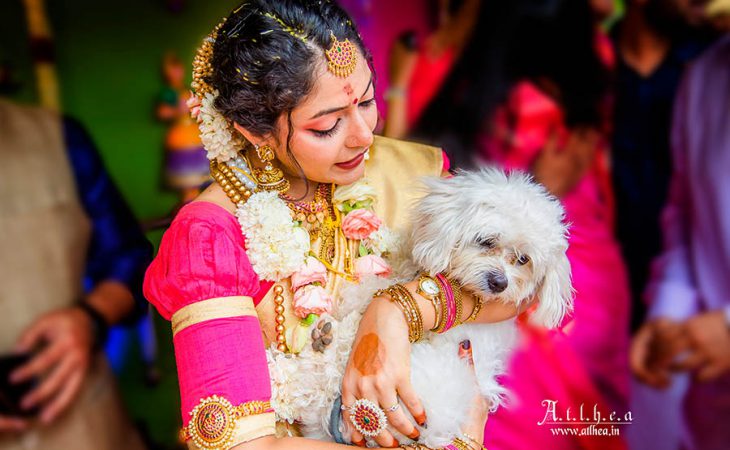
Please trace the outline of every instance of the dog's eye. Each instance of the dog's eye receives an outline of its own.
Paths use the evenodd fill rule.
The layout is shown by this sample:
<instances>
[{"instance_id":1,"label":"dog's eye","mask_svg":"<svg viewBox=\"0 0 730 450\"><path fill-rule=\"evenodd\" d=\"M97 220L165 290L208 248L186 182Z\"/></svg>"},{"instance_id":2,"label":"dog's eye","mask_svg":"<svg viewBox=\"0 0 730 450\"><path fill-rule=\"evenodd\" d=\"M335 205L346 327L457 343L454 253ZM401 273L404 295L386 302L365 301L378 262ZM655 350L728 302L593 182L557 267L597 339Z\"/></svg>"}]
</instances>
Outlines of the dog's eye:
<instances>
[{"instance_id":1,"label":"dog's eye","mask_svg":"<svg viewBox=\"0 0 730 450\"><path fill-rule=\"evenodd\" d=\"M496 243L496 239L492 237L493 238L481 238L477 240L478 245L487 249L491 249L495 247L497 242Z\"/></svg>"},{"instance_id":2,"label":"dog's eye","mask_svg":"<svg viewBox=\"0 0 730 450\"><path fill-rule=\"evenodd\" d=\"M525 255L520 255L517 260L517 264L521 266L527 264L530 260L529 256Z\"/></svg>"}]
</instances>

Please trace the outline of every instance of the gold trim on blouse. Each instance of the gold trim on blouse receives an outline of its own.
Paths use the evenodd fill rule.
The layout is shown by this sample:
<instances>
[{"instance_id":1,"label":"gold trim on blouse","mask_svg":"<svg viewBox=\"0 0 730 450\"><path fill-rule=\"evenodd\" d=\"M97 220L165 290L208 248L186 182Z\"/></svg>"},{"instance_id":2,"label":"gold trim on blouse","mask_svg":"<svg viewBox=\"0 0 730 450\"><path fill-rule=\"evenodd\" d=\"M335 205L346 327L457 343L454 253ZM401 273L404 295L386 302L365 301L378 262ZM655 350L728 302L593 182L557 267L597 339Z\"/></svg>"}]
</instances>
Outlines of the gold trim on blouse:
<instances>
[{"instance_id":1,"label":"gold trim on blouse","mask_svg":"<svg viewBox=\"0 0 730 450\"><path fill-rule=\"evenodd\" d=\"M172 316L171 321L173 336L189 326L202 322L216 319L246 316L257 316L256 310L253 303L253 298L246 296L231 296L229 297L224 297L208 299L190 304L180 309Z\"/></svg>"},{"instance_id":2,"label":"gold trim on blouse","mask_svg":"<svg viewBox=\"0 0 730 450\"><path fill-rule=\"evenodd\" d=\"M234 406L224 397L214 395L203 399L191 412L191 419L187 426L181 430L181 437L183 441L188 441L188 448L198 450L224 450L236 445L261 437L275 434L275 415L269 401L253 401Z\"/></svg>"}]
</instances>

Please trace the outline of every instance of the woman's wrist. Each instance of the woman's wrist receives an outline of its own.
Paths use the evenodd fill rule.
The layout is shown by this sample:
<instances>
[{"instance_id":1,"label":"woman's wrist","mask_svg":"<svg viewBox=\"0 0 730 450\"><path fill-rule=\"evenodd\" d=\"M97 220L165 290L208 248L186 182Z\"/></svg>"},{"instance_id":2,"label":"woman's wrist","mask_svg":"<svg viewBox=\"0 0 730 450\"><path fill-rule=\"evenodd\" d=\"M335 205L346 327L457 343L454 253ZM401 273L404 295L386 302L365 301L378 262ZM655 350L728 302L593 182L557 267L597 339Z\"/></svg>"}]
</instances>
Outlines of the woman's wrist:
<instances>
[{"instance_id":1,"label":"woman's wrist","mask_svg":"<svg viewBox=\"0 0 730 450\"><path fill-rule=\"evenodd\" d=\"M461 324L475 320L480 312L482 304L479 298L452 280L446 281L446 277L440 276L438 278L445 281L437 282L429 276L422 276L418 279L410 282L395 285L377 292L373 297L378 298L382 297L383 302L376 302L382 306L389 305L387 314L391 317L395 316L409 329L409 341L414 342L421 339L427 330L439 332L444 332ZM439 285L439 293L435 298L423 289L421 284L425 278Z\"/></svg>"}]
</instances>

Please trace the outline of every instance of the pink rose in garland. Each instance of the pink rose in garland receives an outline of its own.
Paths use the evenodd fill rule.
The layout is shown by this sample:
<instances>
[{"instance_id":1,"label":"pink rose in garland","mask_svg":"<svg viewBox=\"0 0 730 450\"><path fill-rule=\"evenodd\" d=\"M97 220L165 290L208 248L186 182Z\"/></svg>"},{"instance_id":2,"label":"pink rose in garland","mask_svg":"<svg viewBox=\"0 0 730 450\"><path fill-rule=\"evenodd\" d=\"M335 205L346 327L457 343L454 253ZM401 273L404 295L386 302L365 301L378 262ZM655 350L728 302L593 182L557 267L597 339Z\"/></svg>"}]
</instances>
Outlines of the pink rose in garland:
<instances>
[{"instance_id":1,"label":"pink rose in garland","mask_svg":"<svg viewBox=\"0 0 730 450\"><path fill-rule=\"evenodd\" d=\"M319 315L330 312L332 308L333 300L329 293L322 286L310 284L296 290L293 297L293 305L295 315L301 318L305 318L310 314L315 314Z\"/></svg>"},{"instance_id":2,"label":"pink rose in garland","mask_svg":"<svg viewBox=\"0 0 730 450\"><path fill-rule=\"evenodd\" d=\"M386 277L390 275L392 269L384 259L376 255L372 254L364 256L355 259L354 264L355 271L358 277L361 278L368 275L372 275Z\"/></svg>"},{"instance_id":3,"label":"pink rose in garland","mask_svg":"<svg viewBox=\"0 0 730 450\"><path fill-rule=\"evenodd\" d=\"M347 214L342 221L342 228L343 232L348 239L358 240L362 240L366 238L380 227L383 222L372 212L365 209L356 209Z\"/></svg>"},{"instance_id":4,"label":"pink rose in garland","mask_svg":"<svg viewBox=\"0 0 730 450\"><path fill-rule=\"evenodd\" d=\"M296 272L291 275L291 290L294 291L305 285L317 282L324 284L326 283L327 271L326 267L318 260L314 257L310 256L305 260L305 264Z\"/></svg>"}]
</instances>

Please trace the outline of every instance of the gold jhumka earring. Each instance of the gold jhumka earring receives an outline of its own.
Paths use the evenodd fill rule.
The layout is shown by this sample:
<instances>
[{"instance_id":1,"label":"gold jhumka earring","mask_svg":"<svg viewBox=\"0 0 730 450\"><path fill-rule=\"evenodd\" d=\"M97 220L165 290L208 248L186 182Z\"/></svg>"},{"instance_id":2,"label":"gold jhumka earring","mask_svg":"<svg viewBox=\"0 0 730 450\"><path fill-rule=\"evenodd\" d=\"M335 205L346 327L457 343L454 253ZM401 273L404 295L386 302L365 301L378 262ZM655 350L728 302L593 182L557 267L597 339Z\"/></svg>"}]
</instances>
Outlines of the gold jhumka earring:
<instances>
[{"instance_id":1,"label":"gold jhumka earring","mask_svg":"<svg viewBox=\"0 0 730 450\"><path fill-rule=\"evenodd\" d=\"M267 145L259 146L255 146L256 153L259 159L264 165L264 169L254 169L253 174L256 179L258 187L263 190L270 191L277 191L281 193L288 191L290 187L290 182L284 176L283 171L279 168L274 166L275 154L271 146Z\"/></svg>"}]
</instances>

